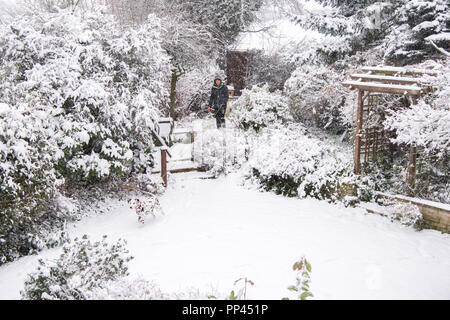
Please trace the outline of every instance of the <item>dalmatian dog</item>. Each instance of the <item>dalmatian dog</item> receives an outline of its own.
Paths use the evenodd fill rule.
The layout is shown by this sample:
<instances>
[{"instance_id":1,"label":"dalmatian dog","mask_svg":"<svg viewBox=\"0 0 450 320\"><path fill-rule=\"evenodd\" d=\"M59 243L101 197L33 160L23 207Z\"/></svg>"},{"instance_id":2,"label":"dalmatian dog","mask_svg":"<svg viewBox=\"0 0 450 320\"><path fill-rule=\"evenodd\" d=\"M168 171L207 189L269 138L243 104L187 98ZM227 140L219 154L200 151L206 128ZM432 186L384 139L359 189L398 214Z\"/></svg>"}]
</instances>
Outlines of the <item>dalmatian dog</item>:
<instances>
[{"instance_id":1,"label":"dalmatian dog","mask_svg":"<svg viewBox=\"0 0 450 320\"><path fill-rule=\"evenodd\" d=\"M162 211L158 200L156 196L152 196L142 200L138 198L128 199L128 203L131 209L134 209L138 217L138 222L144 224L146 216L151 215L156 218L158 212L162 213Z\"/></svg>"}]
</instances>

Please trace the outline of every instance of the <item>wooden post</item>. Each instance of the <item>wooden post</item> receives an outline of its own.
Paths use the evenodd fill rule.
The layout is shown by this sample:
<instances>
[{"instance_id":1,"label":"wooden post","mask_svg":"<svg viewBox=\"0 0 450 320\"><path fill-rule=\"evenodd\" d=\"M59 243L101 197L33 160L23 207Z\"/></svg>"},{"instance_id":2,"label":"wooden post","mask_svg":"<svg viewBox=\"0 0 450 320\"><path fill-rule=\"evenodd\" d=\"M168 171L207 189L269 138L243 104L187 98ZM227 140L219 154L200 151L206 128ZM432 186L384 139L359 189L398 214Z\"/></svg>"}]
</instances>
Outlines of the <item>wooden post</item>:
<instances>
[{"instance_id":1,"label":"wooden post","mask_svg":"<svg viewBox=\"0 0 450 320\"><path fill-rule=\"evenodd\" d=\"M414 196L415 181L416 167L416 148L413 144L412 146L410 146L409 156L408 177L408 182L407 180L408 186L408 195L410 196Z\"/></svg>"},{"instance_id":2,"label":"wooden post","mask_svg":"<svg viewBox=\"0 0 450 320\"><path fill-rule=\"evenodd\" d=\"M194 161L194 149L195 135L195 131L192 131L189 133L190 137L190 141L192 145L191 156L191 161Z\"/></svg>"},{"instance_id":3,"label":"wooden post","mask_svg":"<svg viewBox=\"0 0 450 320\"><path fill-rule=\"evenodd\" d=\"M163 148L161 148L161 176L163 180L164 187L167 187L167 150Z\"/></svg>"},{"instance_id":4,"label":"wooden post","mask_svg":"<svg viewBox=\"0 0 450 320\"><path fill-rule=\"evenodd\" d=\"M358 104L357 111L356 128L355 145L354 166L354 170L355 174L360 174L360 164L361 142L361 134L363 118L363 90L358 89Z\"/></svg>"},{"instance_id":5,"label":"wooden post","mask_svg":"<svg viewBox=\"0 0 450 320\"><path fill-rule=\"evenodd\" d=\"M414 144L410 145L409 155L408 176L407 180L408 188L408 195L410 196L414 196L415 183L416 169L416 148ZM412 96L412 101L414 105L417 104L417 98L416 96Z\"/></svg>"}]
</instances>

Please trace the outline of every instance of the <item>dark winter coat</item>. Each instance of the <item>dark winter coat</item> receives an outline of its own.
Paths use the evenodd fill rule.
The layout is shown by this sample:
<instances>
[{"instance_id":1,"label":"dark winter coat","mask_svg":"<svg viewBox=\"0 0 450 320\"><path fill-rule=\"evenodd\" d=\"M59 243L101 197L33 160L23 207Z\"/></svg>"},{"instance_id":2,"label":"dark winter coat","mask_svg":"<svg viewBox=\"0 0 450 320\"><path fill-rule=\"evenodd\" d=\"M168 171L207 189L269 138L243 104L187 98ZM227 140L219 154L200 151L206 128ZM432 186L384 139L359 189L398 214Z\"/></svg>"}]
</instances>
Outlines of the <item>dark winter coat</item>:
<instances>
[{"instance_id":1,"label":"dark winter coat","mask_svg":"<svg viewBox=\"0 0 450 320\"><path fill-rule=\"evenodd\" d=\"M209 106L210 106L214 109L215 113L225 114L226 107L229 97L228 89L226 85L222 82L219 86L214 85L212 88L209 102Z\"/></svg>"}]
</instances>

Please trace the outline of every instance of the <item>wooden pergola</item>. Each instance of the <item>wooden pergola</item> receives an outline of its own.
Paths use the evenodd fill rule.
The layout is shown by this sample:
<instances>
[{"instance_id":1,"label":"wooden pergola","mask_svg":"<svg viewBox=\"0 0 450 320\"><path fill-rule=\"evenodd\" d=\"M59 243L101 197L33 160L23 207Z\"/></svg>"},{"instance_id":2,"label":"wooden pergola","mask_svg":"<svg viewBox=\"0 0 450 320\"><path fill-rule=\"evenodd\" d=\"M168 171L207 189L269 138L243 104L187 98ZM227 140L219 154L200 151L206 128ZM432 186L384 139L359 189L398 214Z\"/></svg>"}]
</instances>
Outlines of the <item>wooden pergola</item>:
<instances>
[{"instance_id":1,"label":"wooden pergola","mask_svg":"<svg viewBox=\"0 0 450 320\"><path fill-rule=\"evenodd\" d=\"M363 116L366 107L365 102L371 95L384 94L392 94L403 95L411 98L413 104L417 104L417 98L432 89L431 87L423 77L424 75L433 76L437 75L434 71L393 67L385 67L363 67L361 73L357 73L350 76L352 80L343 82L342 85L349 88L358 90L355 138L354 165L354 171L357 175L361 173L361 146L363 125L365 120ZM412 192L415 183L416 165L416 147L411 144L409 152L408 183ZM373 146L372 153L376 153L376 146ZM378 142L378 134L376 138Z\"/></svg>"}]
</instances>

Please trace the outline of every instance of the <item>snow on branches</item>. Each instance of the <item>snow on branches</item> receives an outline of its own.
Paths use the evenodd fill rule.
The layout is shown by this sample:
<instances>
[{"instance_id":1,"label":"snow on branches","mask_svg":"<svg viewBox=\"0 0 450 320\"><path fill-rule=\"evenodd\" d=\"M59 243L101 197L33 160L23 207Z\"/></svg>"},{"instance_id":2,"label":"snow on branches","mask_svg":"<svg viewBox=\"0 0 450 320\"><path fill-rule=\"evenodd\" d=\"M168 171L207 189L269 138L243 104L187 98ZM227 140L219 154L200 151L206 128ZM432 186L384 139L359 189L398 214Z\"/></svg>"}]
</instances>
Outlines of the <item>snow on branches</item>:
<instances>
[{"instance_id":1,"label":"snow on branches","mask_svg":"<svg viewBox=\"0 0 450 320\"><path fill-rule=\"evenodd\" d=\"M161 47L160 21L153 15L137 30L120 31L112 16L104 14L101 9L83 12L55 7L48 11L36 6L32 15L24 15L8 25L0 25L0 208L0 263L13 260L17 256L33 252L37 247L33 238L41 233L37 229L55 224L49 205L59 185L66 180L77 182L92 182L111 175L120 175L133 170L144 171L152 165L152 126L168 101L167 78L170 73L169 58Z\"/></svg>"},{"instance_id":2,"label":"snow on branches","mask_svg":"<svg viewBox=\"0 0 450 320\"><path fill-rule=\"evenodd\" d=\"M296 120L308 125L313 125L339 133L346 127L342 122L342 108L350 91L340 84L342 77L331 68L323 66L305 66L297 69L286 82L285 87L285 92L289 99L289 104L291 112Z\"/></svg>"},{"instance_id":3,"label":"snow on branches","mask_svg":"<svg viewBox=\"0 0 450 320\"><path fill-rule=\"evenodd\" d=\"M410 108L405 109L400 112L391 112L389 116L384 123L385 128L396 131L397 136L393 141L397 143L403 143L409 145L414 145L422 148L423 153L436 155L441 159L447 155L450 144L450 125L450 89L448 84L450 83L450 76L448 72L448 61L441 64L437 63L432 63L438 73L438 77L427 77L427 79L434 88L435 91L420 99L416 105L411 105ZM418 66L423 68L423 65Z\"/></svg>"},{"instance_id":4,"label":"snow on branches","mask_svg":"<svg viewBox=\"0 0 450 320\"><path fill-rule=\"evenodd\" d=\"M38 269L26 277L24 290L21 293L23 298L31 300L82 300L87 299L90 295L92 290L103 287L111 281L118 280L127 275L128 268L127 264L133 257L129 255L129 251L125 247L126 241L120 239L116 242L112 244L106 242L106 235L101 241L91 242L86 235L79 239L74 239L72 243L66 244L63 248L63 252L56 261L48 261L40 260Z\"/></svg>"},{"instance_id":5,"label":"snow on branches","mask_svg":"<svg viewBox=\"0 0 450 320\"><path fill-rule=\"evenodd\" d=\"M279 91L271 93L267 84L261 87L255 86L250 90L244 89L239 99L233 103L232 108L233 109L230 115L230 119L242 128L247 129L251 128L257 131L262 128L271 125L280 124L292 119L289 109L287 98Z\"/></svg>"},{"instance_id":6,"label":"snow on branches","mask_svg":"<svg viewBox=\"0 0 450 320\"><path fill-rule=\"evenodd\" d=\"M355 183L351 168L351 161L346 153L333 146L310 136L304 127L298 124L276 129L264 128L255 145L257 146L252 152L249 162L253 175L264 189L271 190L287 196L310 197L321 199L331 199L335 200L339 197L339 193L344 191L346 184Z\"/></svg>"},{"instance_id":7,"label":"snow on branches","mask_svg":"<svg viewBox=\"0 0 450 320\"><path fill-rule=\"evenodd\" d=\"M160 46L159 23L156 17L150 15L147 22L139 29L121 33L116 27L112 17L95 11L86 13L82 16L67 10L60 10L54 13L43 12L39 15L26 16L3 30L0 53L1 63L0 102L9 106L11 113L22 113L34 124L28 133L17 136L29 145L21 154L24 158L35 148L51 150L46 156L52 155L53 159L46 159L57 164L56 168L62 175L78 180L103 177L113 172L122 172L130 168L134 159L135 165L148 166L151 157L132 157L141 155L152 144L151 131L154 122L159 116L159 110L167 101L166 84L170 61ZM2 118L2 125L8 134L12 127L20 125ZM10 146L21 142L1 134L1 142ZM39 162L34 162L36 166L46 168ZM138 159L146 159L144 164ZM3 170L2 177L8 174Z\"/></svg>"}]
</instances>

